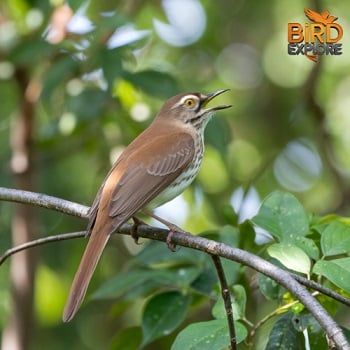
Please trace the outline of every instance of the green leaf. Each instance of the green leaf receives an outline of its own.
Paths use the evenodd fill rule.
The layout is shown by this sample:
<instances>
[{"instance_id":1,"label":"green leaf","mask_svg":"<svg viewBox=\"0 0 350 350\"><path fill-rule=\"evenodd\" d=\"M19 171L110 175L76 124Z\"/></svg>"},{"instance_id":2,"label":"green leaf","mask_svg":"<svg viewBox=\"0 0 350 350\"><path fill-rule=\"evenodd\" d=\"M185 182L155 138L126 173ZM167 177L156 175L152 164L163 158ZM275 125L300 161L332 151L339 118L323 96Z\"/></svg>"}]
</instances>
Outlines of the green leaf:
<instances>
[{"instance_id":1,"label":"green leaf","mask_svg":"<svg viewBox=\"0 0 350 350\"><path fill-rule=\"evenodd\" d=\"M86 1L84 0L68 0L69 7L71 7L71 8L75 13L81 6L82 8L82 5L86 4Z\"/></svg>"},{"instance_id":2,"label":"green leaf","mask_svg":"<svg viewBox=\"0 0 350 350\"><path fill-rule=\"evenodd\" d=\"M124 78L129 81L140 89L145 93L151 96L161 98L167 98L178 93L178 88L176 80L169 74L157 71L149 70L133 73L125 72L123 75Z\"/></svg>"},{"instance_id":3,"label":"green leaf","mask_svg":"<svg viewBox=\"0 0 350 350\"><path fill-rule=\"evenodd\" d=\"M270 256L278 260L286 267L291 270L308 274L310 273L311 263L310 259L303 250L294 245L290 244L278 243L280 244L274 244L268 247L267 251Z\"/></svg>"},{"instance_id":4,"label":"green leaf","mask_svg":"<svg viewBox=\"0 0 350 350\"><path fill-rule=\"evenodd\" d=\"M128 350L138 350L140 346L142 339L142 332L141 327L130 327L125 329L124 329L117 333L117 334L113 339L110 348L110 350L121 350L119 349Z\"/></svg>"},{"instance_id":5,"label":"green leaf","mask_svg":"<svg viewBox=\"0 0 350 350\"><path fill-rule=\"evenodd\" d=\"M42 40L32 39L24 42L20 45L16 46L9 56L10 60L17 65L25 65L33 63L42 60L47 56L46 59L50 55L56 52L57 48L55 46L51 45L46 41Z\"/></svg>"},{"instance_id":6,"label":"green leaf","mask_svg":"<svg viewBox=\"0 0 350 350\"><path fill-rule=\"evenodd\" d=\"M86 89L76 96L70 96L67 100L67 110L77 116L81 120L89 121L89 120L100 117L103 109L107 104L109 102L110 98L109 94L99 89L93 88Z\"/></svg>"},{"instance_id":7,"label":"green leaf","mask_svg":"<svg viewBox=\"0 0 350 350\"><path fill-rule=\"evenodd\" d=\"M235 320L243 319L245 315L246 299L246 291L242 285L235 285L232 289L231 293L231 297L233 316ZM219 319L226 319L226 312L223 299L221 296L217 301L212 309L212 314L214 318Z\"/></svg>"},{"instance_id":8,"label":"green leaf","mask_svg":"<svg viewBox=\"0 0 350 350\"><path fill-rule=\"evenodd\" d=\"M230 343L229 338L227 320L222 319L204 322L194 323L188 326L178 334L170 350L214 350L227 349ZM235 331L237 340L237 344L243 341L247 336L247 329L240 323L235 321Z\"/></svg>"},{"instance_id":9,"label":"green leaf","mask_svg":"<svg viewBox=\"0 0 350 350\"><path fill-rule=\"evenodd\" d=\"M300 350L304 349L302 342L302 337L301 333L297 331L293 325L292 319L294 313L288 312L280 318L278 320L274 325L269 335L268 342L264 350L273 350L277 349L282 350Z\"/></svg>"},{"instance_id":10,"label":"green leaf","mask_svg":"<svg viewBox=\"0 0 350 350\"><path fill-rule=\"evenodd\" d=\"M286 236L293 234L304 236L309 233L308 216L304 209L297 199L292 195L288 193L278 192L274 192L265 199L262 204L257 215L252 220L254 224L269 231L272 235L281 240Z\"/></svg>"},{"instance_id":11,"label":"green leaf","mask_svg":"<svg viewBox=\"0 0 350 350\"><path fill-rule=\"evenodd\" d=\"M285 289L278 283L272 279L262 274L259 274L259 286L260 290L265 297L269 300L277 300L281 298L285 292Z\"/></svg>"},{"instance_id":12,"label":"green leaf","mask_svg":"<svg viewBox=\"0 0 350 350\"><path fill-rule=\"evenodd\" d=\"M140 289L141 293L138 295L143 295L143 291L149 292L147 291L163 286L177 287L180 289L187 289L195 279L200 275L201 271L199 268L194 266L195 267L180 267L172 269L140 269L140 268L121 273L114 277L104 284L93 294L93 298L96 299L115 298L127 293L129 299L131 295L134 297L138 294L136 289ZM144 288L147 283L149 284L146 289Z\"/></svg>"},{"instance_id":13,"label":"green leaf","mask_svg":"<svg viewBox=\"0 0 350 350\"><path fill-rule=\"evenodd\" d=\"M334 255L350 253L350 226L344 224L336 221L329 224L324 230L321 234L321 248L324 256L330 256Z\"/></svg>"},{"instance_id":14,"label":"green leaf","mask_svg":"<svg viewBox=\"0 0 350 350\"><path fill-rule=\"evenodd\" d=\"M299 314L292 317L293 324L295 329L300 332L307 332L310 348L310 349L325 350L329 349L326 338L324 335L324 331L319 324L311 314L308 313L304 314Z\"/></svg>"},{"instance_id":15,"label":"green leaf","mask_svg":"<svg viewBox=\"0 0 350 350\"><path fill-rule=\"evenodd\" d=\"M312 239L301 236L297 234L290 234L290 235L283 238L282 243L287 243L292 244L298 247L304 251L309 257L317 261L320 257L320 252L318 247L314 241Z\"/></svg>"},{"instance_id":16,"label":"green leaf","mask_svg":"<svg viewBox=\"0 0 350 350\"><path fill-rule=\"evenodd\" d=\"M60 59L53 63L49 70L45 73L42 95L43 99L49 99L57 87L66 82L66 80L73 76L79 69L80 63L71 56L66 55L59 58ZM45 102L51 102L50 101Z\"/></svg>"},{"instance_id":17,"label":"green leaf","mask_svg":"<svg viewBox=\"0 0 350 350\"><path fill-rule=\"evenodd\" d=\"M148 344L156 339L169 334L182 323L186 316L191 299L189 295L185 295L175 291L171 291L165 293L159 294L150 299L146 305L143 313L142 322L143 337L142 346Z\"/></svg>"},{"instance_id":18,"label":"green leaf","mask_svg":"<svg viewBox=\"0 0 350 350\"><path fill-rule=\"evenodd\" d=\"M238 229L234 227L227 225L220 229L219 242L226 244L233 247L237 247L240 238ZM223 267L227 282L229 286L236 282L238 280L240 273L240 269L241 265L239 263L229 260L225 259L221 259L221 263Z\"/></svg>"},{"instance_id":19,"label":"green leaf","mask_svg":"<svg viewBox=\"0 0 350 350\"><path fill-rule=\"evenodd\" d=\"M345 258L337 259L329 261L324 260L320 260L314 265L313 272L314 273L325 276L329 280L334 284L348 293L350 293L350 257Z\"/></svg>"},{"instance_id":20,"label":"green leaf","mask_svg":"<svg viewBox=\"0 0 350 350\"><path fill-rule=\"evenodd\" d=\"M139 270L134 270L119 274L102 285L97 291L93 293L92 298L95 299L100 299L115 298L122 295L128 291L128 290L137 288L137 286L144 283L148 279L152 276L152 270Z\"/></svg>"},{"instance_id":21,"label":"green leaf","mask_svg":"<svg viewBox=\"0 0 350 350\"><path fill-rule=\"evenodd\" d=\"M227 204L225 205L224 205L220 208L219 209L221 210L221 214L223 218L226 223L235 227L238 226L238 215L234 210L232 206L232 205Z\"/></svg>"},{"instance_id":22,"label":"green leaf","mask_svg":"<svg viewBox=\"0 0 350 350\"><path fill-rule=\"evenodd\" d=\"M192 249L182 247L175 254L168 249L164 243L160 242L152 241L147 247L140 252L132 261L132 264L137 265L155 267L174 267L179 266L190 265L203 266L209 260L207 256L201 252L195 251Z\"/></svg>"},{"instance_id":23,"label":"green leaf","mask_svg":"<svg viewBox=\"0 0 350 350\"><path fill-rule=\"evenodd\" d=\"M123 48L118 48L112 49L102 48L97 53L97 66L103 69L104 76L108 83L108 87L111 91L114 82L117 78L121 77L122 71L122 58Z\"/></svg>"},{"instance_id":24,"label":"green leaf","mask_svg":"<svg viewBox=\"0 0 350 350\"><path fill-rule=\"evenodd\" d=\"M261 248L257 245L255 241L256 237L256 234L253 222L250 220L245 220L244 222L239 225L240 240L239 244L239 248L246 250L253 253L254 252L259 252Z\"/></svg>"},{"instance_id":25,"label":"green leaf","mask_svg":"<svg viewBox=\"0 0 350 350\"><path fill-rule=\"evenodd\" d=\"M210 122L210 127L206 128L205 132L205 136L206 144L210 145L216 149L219 153L223 159L227 159L228 149L229 149L228 145L230 144L231 140L231 132L228 121L224 118L213 118ZM237 223L233 226L237 226ZM219 114L222 115L222 112ZM227 167L227 162L226 165ZM222 208L217 208L220 209Z\"/></svg>"},{"instance_id":26,"label":"green leaf","mask_svg":"<svg viewBox=\"0 0 350 350\"><path fill-rule=\"evenodd\" d=\"M206 267L198 277L191 285L192 288L197 291L201 294L209 296L213 296L213 287L216 286L217 282L217 276L216 272L213 267Z\"/></svg>"}]
</instances>

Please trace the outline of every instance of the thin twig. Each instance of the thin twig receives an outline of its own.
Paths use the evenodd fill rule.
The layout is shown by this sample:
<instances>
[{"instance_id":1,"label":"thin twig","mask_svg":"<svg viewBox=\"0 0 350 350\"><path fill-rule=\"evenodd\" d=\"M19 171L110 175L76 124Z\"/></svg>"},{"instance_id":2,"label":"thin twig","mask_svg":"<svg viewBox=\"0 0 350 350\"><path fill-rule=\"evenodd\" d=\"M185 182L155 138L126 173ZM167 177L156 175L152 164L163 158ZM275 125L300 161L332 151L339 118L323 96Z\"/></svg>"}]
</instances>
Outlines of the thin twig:
<instances>
[{"instance_id":1,"label":"thin twig","mask_svg":"<svg viewBox=\"0 0 350 350\"><path fill-rule=\"evenodd\" d=\"M257 330L264 324L273 317L289 311L291 307L299 303L299 300L294 300L294 301L284 305L276 309L264 317L259 321L255 324L254 328L250 331L249 336L250 339L253 338ZM315 297L320 293L317 291L310 294Z\"/></svg>"},{"instance_id":2,"label":"thin twig","mask_svg":"<svg viewBox=\"0 0 350 350\"><path fill-rule=\"evenodd\" d=\"M38 239L18 245L14 247L7 250L6 251L0 258L0 267L10 256L15 254L26 249L46 244L47 243L54 242L71 239L78 238L86 236L86 231L78 231L80 232L76 232L56 235Z\"/></svg>"},{"instance_id":3,"label":"thin twig","mask_svg":"<svg viewBox=\"0 0 350 350\"><path fill-rule=\"evenodd\" d=\"M234 323L233 315L231 298L225 274L219 256L215 255L211 255L217 271L218 276L221 286L221 291L224 302L225 309L227 318L230 337L230 350L237 350L237 341Z\"/></svg>"}]
</instances>

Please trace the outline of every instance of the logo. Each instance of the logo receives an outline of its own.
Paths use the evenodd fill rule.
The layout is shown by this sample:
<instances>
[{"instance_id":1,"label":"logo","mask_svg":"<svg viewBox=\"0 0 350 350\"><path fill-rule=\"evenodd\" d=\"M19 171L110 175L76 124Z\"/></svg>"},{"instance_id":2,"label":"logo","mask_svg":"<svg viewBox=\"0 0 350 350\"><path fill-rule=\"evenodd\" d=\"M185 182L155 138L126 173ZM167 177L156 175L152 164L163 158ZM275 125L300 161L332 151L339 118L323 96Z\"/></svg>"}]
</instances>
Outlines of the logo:
<instances>
[{"instance_id":1,"label":"logo","mask_svg":"<svg viewBox=\"0 0 350 350\"><path fill-rule=\"evenodd\" d=\"M303 25L299 23L288 23L288 55L304 55L312 61L317 62L319 56L326 55L342 55L342 44L338 42L343 38L343 29L341 25L335 22L339 17L331 16L329 10L319 13L307 8L304 12L306 17L310 19L313 23L306 23Z\"/></svg>"}]
</instances>

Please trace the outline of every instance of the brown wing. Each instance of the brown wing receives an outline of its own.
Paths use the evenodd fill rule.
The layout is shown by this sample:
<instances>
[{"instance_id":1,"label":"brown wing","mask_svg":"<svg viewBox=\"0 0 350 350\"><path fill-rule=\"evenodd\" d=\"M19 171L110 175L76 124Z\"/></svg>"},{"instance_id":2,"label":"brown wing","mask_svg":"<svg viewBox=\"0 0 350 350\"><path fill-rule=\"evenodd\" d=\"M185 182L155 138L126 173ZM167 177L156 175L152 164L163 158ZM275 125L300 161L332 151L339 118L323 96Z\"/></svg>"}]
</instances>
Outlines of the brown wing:
<instances>
[{"instance_id":1,"label":"brown wing","mask_svg":"<svg viewBox=\"0 0 350 350\"><path fill-rule=\"evenodd\" d=\"M165 136L160 136L155 138L131 154L125 161L127 163L126 170L123 175L115 186L111 197L109 215L115 219L114 221L116 225L112 224L111 233L118 226L121 218L125 220L129 218L151 201L179 176L180 173L189 166L193 159L194 155L194 142L192 136L186 133L178 133ZM144 155L141 159L139 155Z\"/></svg>"},{"instance_id":2,"label":"brown wing","mask_svg":"<svg viewBox=\"0 0 350 350\"><path fill-rule=\"evenodd\" d=\"M90 219L87 231L89 233L94 225L100 204L102 192L109 181L107 185L114 189L111 195L109 215L115 219L109 233L111 233L119 226L121 221L126 221L146 204L154 198L176 178L191 162L194 156L194 142L192 136L186 133L177 133L164 136L159 136L148 142L137 145L127 158L119 159L107 175L105 180L101 186L90 210ZM119 167L126 169L123 175L119 178L116 169ZM144 156L140 159L140 155L148 155Z\"/></svg>"}]
</instances>

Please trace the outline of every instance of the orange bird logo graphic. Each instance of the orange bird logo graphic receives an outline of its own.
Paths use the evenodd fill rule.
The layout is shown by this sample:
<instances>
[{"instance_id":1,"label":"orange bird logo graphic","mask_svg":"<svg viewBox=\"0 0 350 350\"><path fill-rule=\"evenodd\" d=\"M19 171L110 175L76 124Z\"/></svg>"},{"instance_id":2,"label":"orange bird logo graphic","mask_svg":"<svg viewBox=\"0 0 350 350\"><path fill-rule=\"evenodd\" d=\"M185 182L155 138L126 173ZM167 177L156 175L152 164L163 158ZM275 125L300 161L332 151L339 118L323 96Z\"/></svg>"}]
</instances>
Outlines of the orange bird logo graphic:
<instances>
[{"instance_id":1,"label":"orange bird logo graphic","mask_svg":"<svg viewBox=\"0 0 350 350\"><path fill-rule=\"evenodd\" d=\"M337 56L342 54L342 43L340 41L343 36L343 28L339 23L335 23L339 17L332 16L328 10L319 13L311 9L304 9L304 14L312 22L301 24L302 23L292 22L288 23L288 41L287 50L289 55L304 55L313 62L317 62L320 56L324 55Z\"/></svg>"},{"instance_id":2,"label":"orange bird logo graphic","mask_svg":"<svg viewBox=\"0 0 350 350\"><path fill-rule=\"evenodd\" d=\"M316 23L321 23L325 25L332 23L338 19L338 17L332 16L330 16L330 12L327 10L321 13L319 13L310 9L305 9L304 12L307 17L312 21Z\"/></svg>"},{"instance_id":3,"label":"orange bird logo graphic","mask_svg":"<svg viewBox=\"0 0 350 350\"><path fill-rule=\"evenodd\" d=\"M306 16L307 17L312 21L315 23L320 23L324 25L326 25L332 23L338 19L338 17L332 16L331 16L329 11L327 10L321 13L319 13L313 10L309 9L305 9L304 12ZM318 55L308 54L304 55L314 62L318 62Z\"/></svg>"}]
</instances>

